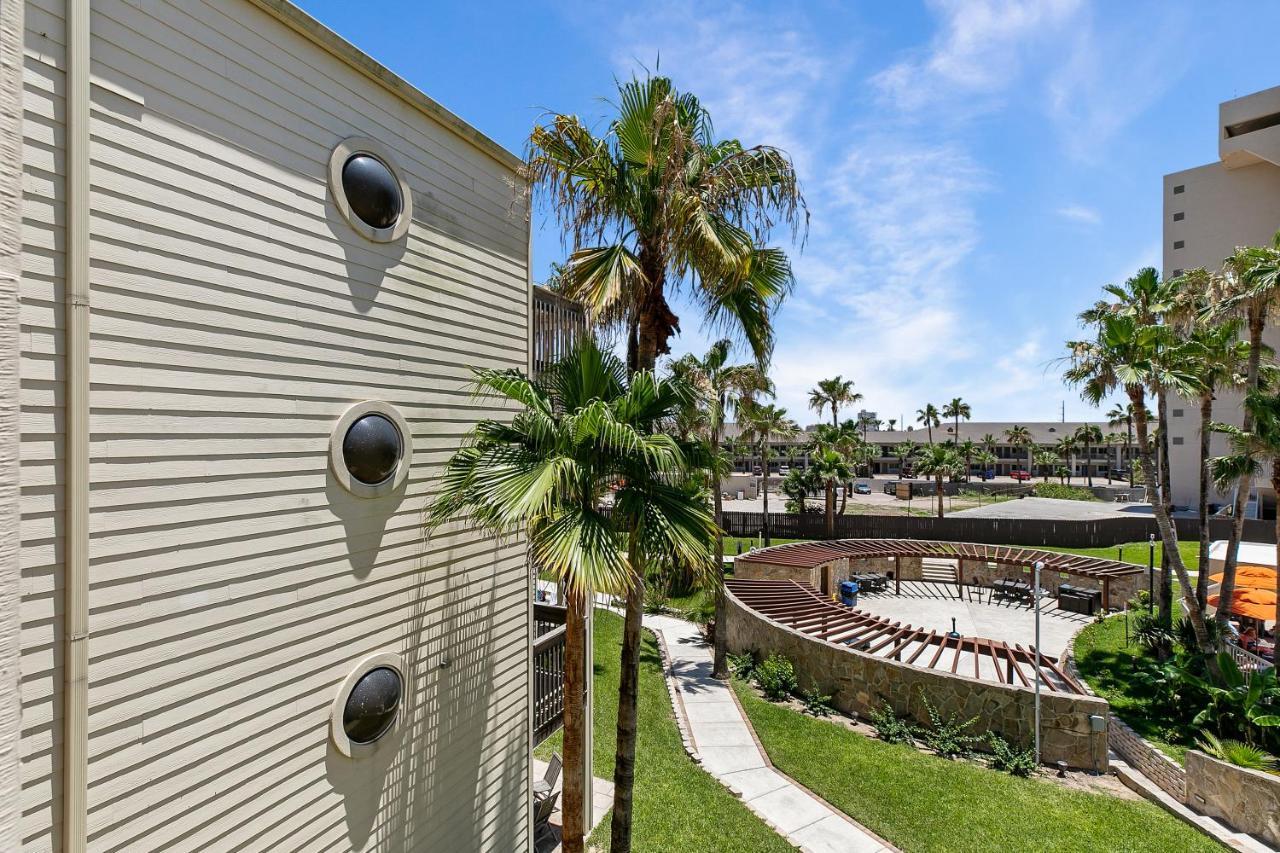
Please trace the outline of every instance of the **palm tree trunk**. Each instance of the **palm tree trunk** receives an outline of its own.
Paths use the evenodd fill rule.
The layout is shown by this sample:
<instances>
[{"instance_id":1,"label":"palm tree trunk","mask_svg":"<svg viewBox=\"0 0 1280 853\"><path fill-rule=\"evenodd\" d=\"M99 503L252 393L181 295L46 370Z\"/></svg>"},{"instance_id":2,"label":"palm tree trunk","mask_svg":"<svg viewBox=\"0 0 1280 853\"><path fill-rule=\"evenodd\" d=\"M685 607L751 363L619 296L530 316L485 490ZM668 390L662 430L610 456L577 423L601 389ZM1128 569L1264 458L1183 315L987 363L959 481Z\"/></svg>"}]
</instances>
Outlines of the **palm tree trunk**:
<instances>
[{"instance_id":1,"label":"palm tree trunk","mask_svg":"<svg viewBox=\"0 0 1280 853\"><path fill-rule=\"evenodd\" d=\"M829 540L834 539L834 535L835 481L829 479L826 484L825 505L825 516L826 538Z\"/></svg>"},{"instance_id":2,"label":"palm tree trunk","mask_svg":"<svg viewBox=\"0 0 1280 853\"><path fill-rule=\"evenodd\" d=\"M936 494L938 503L937 506L937 518L944 518L944 495L942 474L936 475Z\"/></svg>"},{"instance_id":3,"label":"palm tree trunk","mask_svg":"<svg viewBox=\"0 0 1280 853\"><path fill-rule=\"evenodd\" d=\"M1126 421L1127 432L1126 430L1127 443L1127 447L1133 445L1133 419L1129 417ZM1129 467L1129 488L1132 490L1135 484L1134 468L1137 467L1133 464L1133 460L1130 460Z\"/></svg>"},{"instance_id":4,"label":"palm tree trunk","mask_svg":"<svg viewBox=\"0 0 1280 853\"><path fill-rule=\"evenodd\" d=\"M1216 677L1217 673L1216 658L1212 657L1214 646L1209 637L1203 613L1195 597L1186 568L1178 551L1176 534L1166 507L1157 495L1155 464L1155 451L1149 439L1144 393L1141 386L1130 386L1126 390L1134 406L1139 458L1143 468L1146 495L1153 508L1163 547L1164 554L1169 555L1170 564L1179 577L1183 598L1187 604L1189 617L1199 648L1210 655L1206 663Z\"/></svg>"},{"instance_id":5,"label":"palm tree trunk","mask_svg":"<svg viewBox=\"0 0 1280 853\"><path fill-rule=\"evenodd\" d=\"M628 558L632 568L632 585L627 594L621 658L622 664L619 681L614 780L615 793L612 812L610 850L628 853L631 849L632 815L638 708L638 673L644 593L644 569L638 544L638 521L631 526Z\"/></svg>"},{"instance_id":6,"label":"palm tree trunk","mask_svg":"<svg viewBox=\"0 0 1280 853\"><path fill-rule=\"evenodd\" d=\"M1244 514L1253 484L1251 472L1246 471L1239 479L1233 505L1233 515L1224 562L1223 577L1219 593L1221 602L1230 602L1234 594L1239 545L1242 539L1244 522ZM1250 306L1248 316L1250 343L1245 394L1258 388L1261 341L1265 323L1265 312L1254 306ZM1219 606L1215 614L1215 619L1221 630L1219 635L1225 637L1228 633L1226 629L1230 613L1229 607ZM1248 407L1244 407L1242 429L1247 432L1252 430L1252 417Z\"/></svg>"},{"instance_id":7,"label":"palm tree trunk","mask_svg":"<svg viewBox=\"0 0 1280 853\"><path fill-rule=\"evenodd\" d=\"M769 510L768 505L768 469L767 456L766 452L762 450L762 456L765 460L762 470L762 485L763 511L762 515L763 521L763 544L767 547L770 543ZM766 448L767 446L767 436L766 438Z\"/></svg>"},{"instance_id":8,"label":"palm tree trunk","mask_svg":"<svg viewBox=\"0 0 1280 853\"><path fill-rule=\"evenodd\" d=\"M1087 440L1085 443L1085 463L1087 483L1089 488L1093 488L1091 461L1091 445Z\"/></svg>"},{"instance_id":9,"label":"palm tree trunk","mask_svg":"<svg viewBox=\"0 0 1280 853\"><path fill-rule=\"evenodd\" d=\"M1161 455L1160 474L1160 495L1168 517L1171 517L1173 509L1169 449L1169 426L1167 390L1161 385L1157 390L1157 415L1159 422L1159 450ZM1170 553L1165 548L1162 552L1161 567L1162 571L1159 601L1160 608L1159 613L1160 624L1168 627L1173 624L1172 574L1169 570Z\"/></svg>"},{"instance_id":10,"label":"palm tree trunk","mask_svg":"<svg viewBox=\"0 0 1280 853\"><path fill-rule=\"evenodd\" d=\"M584 724L585 666L586 655L585 596L570 590L566 597L563 728L563 752L562 849L567 853L581 853L584 849L585 821L583 773L585 728Z\"/></svg>"},{"instance_id":11,"label":"palm tree trunk","mask_svg":"<svg viewBox=\"0 0 1280 853\"><path fill-rule=\"evenodd\" d=\"M715 556L717 571L715 587L715 624L717 629L714 633L713 678L723 679L727 677L727 648L722 629L724 608L723 580L724 551L722 493L717 473L713 499L716 528L715 539ZM719 458L719 437L716 430L712 430L711 447L713 461Z\"/></svg>"},{"instance_id":12,"label":"palm tree trunk","mask_svg":"<svg viewBox=\"0 0 1280 853\"><path fill-rule=\"evenodd\" d=\"M1275 458L1272 462L1271 484L1277 499L1277 507L1275 524L1277 535L1277 556L1280 557L1280 458ZM1274 632L1280 638L1280 574L1278 572L1276 586L1276 604ZM1276 565L1280 568L1280 561Z\"/></svg>"},{"instance_id":13,"label":"palm tree trunk","mask_svg":"<svg viewBox=\"0 0 1280 853\"><path fill-rule=\"evenodd\" d=\"M1211 424L1214 397L1211 393L1201 395L1200 406L1199 491L1198 498L1199 540L1198 574L1196 586L1196 597L1201 608L1207 608L1207 600L1210 535L1209 524L1209 504Z\"/></svg>"}]
</instances>

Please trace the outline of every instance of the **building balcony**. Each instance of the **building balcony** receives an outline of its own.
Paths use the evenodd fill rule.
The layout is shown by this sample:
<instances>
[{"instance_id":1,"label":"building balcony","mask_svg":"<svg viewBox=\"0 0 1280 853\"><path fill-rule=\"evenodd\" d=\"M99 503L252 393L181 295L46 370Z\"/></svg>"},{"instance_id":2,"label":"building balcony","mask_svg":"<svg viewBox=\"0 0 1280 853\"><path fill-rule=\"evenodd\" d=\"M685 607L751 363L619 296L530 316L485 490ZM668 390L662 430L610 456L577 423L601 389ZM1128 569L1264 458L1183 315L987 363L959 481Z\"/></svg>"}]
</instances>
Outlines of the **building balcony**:
<instances>
[{"instance_id":1,"label":"building balcony","mask_svg":"<svg viewBox=\"0 0 1280 853\"><path fill-rule=\"evenodd\" d=\"M535 747L563 726L565 637L565 607L540 603L534 603L535 638L532 649L533 679L533 738Z\"/></svg>"}]
</instances>

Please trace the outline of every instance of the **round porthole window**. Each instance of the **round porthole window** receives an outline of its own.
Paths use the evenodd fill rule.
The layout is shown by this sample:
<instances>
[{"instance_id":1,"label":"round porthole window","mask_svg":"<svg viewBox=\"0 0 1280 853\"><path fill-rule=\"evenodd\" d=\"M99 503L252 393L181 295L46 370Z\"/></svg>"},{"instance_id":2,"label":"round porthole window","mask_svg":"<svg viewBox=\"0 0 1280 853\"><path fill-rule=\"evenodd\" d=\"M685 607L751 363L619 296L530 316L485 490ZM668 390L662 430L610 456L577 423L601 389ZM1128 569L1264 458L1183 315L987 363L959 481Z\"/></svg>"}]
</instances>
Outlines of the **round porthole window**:
<instances>
[{"instance_id":1,"label":"round porthole window","mask_svg":"<svg viewBox=\"0 0 1280 853\"><path fill-rule=\"evenodd\" d=\"M379 497L397 490L407 478L412 451L411 438L407 423L395 408L382 401L365 401L349 408L339 420L331 434L330 445L331 464L336 478L347 490L360 497Z\"/></svg>"},{"instance_id":2,"label":"round porthole window","mask_svg":"<svg viewBox=\"0 0 1280 853\"><path fill-rule=\"evenodd\" d=\"M330 718L331 737L341 753L354 758L370 755L383 744L389 742L402 716L403 704L408 693L403 660L394 653L379 653L362 660L343 682L332 706Z\"/></svg>"},{"instance_id":3,"label":"round porthole window","mask_svg":"<svg viewBox=\"0 0 1280 853\"><path fill-rule=\"evenodd\" d=\"M377 141L361 137L351 137L340 142L331 153L328 178L329 188L338 209L353 228L367 238L376 242L392 242L405 234L412 217L412 197L405 178L388 149Z\"/></svg>"}]
</instances>

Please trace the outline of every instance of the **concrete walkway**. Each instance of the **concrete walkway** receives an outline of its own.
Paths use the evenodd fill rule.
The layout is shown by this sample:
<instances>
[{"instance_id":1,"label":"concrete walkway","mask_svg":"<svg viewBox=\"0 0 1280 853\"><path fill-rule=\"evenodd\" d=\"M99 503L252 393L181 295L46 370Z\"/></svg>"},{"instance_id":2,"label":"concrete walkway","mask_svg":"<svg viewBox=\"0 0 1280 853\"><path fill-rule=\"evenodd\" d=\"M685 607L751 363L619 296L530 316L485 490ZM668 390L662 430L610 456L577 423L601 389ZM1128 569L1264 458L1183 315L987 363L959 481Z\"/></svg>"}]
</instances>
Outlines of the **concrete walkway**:
<instances>
[{"instance_id":1,"label":"concrete walkway","mask_svg":"<svg viewBox=\"0 0 1280 853\"><path fill-rule=\"evenodd\" d=\"M801 849L813 853L870 853L895 849L772 767L759 745L728 683L711 678L712 650L702 641L696 625L673 617L645 615L642 623L660 637L668 663L667 682L687 750L703 768L736 794L755 813L779 833Z\"/></svg>"}]
</instances>

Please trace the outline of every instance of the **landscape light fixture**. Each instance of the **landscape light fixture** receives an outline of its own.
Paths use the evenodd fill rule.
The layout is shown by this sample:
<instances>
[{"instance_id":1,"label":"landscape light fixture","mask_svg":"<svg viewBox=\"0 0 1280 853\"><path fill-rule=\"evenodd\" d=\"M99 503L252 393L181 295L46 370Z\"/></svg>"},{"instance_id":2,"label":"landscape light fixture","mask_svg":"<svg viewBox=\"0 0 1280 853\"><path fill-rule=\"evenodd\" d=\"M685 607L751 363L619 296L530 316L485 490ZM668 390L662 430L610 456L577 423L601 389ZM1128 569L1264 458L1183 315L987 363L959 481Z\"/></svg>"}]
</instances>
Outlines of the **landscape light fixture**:
<instances>
[{"instance_id":1,"label":"landscape light fixture","mask_svg":"<svg viewBox=\"0 0 1280 853\"><path fill-rule=\"evenodd\" d=\"M1041 627L1040 582L1041 572L1044 566L1043 561L1036 561L1034 565L1033 592L1035 611L1035 696L1034 700L1035 762L1038 767L1041 762L1041 684L1042 680L1041 667Z\"/></svg>"},{"instance_id":2,"label":"landscape light fixture","mask_svg":"<svg viewBox=\"0 0 1280 853\"><path fill-rule=\"evenodd\" d=\"M952 639L956 639L960 638L961 634L957 631L956 622L956 616L951 618L952 623L952 627L950 632L948 633L948 637Z\"/></svg>"},{"instance_id":3,"label":"landscape light fixture","mask_svg":"<svg viewBox=\"0 0 1280 853\"><path fill-rule=\"evenodd\" d=\"M1149 592L1148 607L1154 611L1154 566L1155 534L1149 534Z\"/></svg>"}]
</instances>

